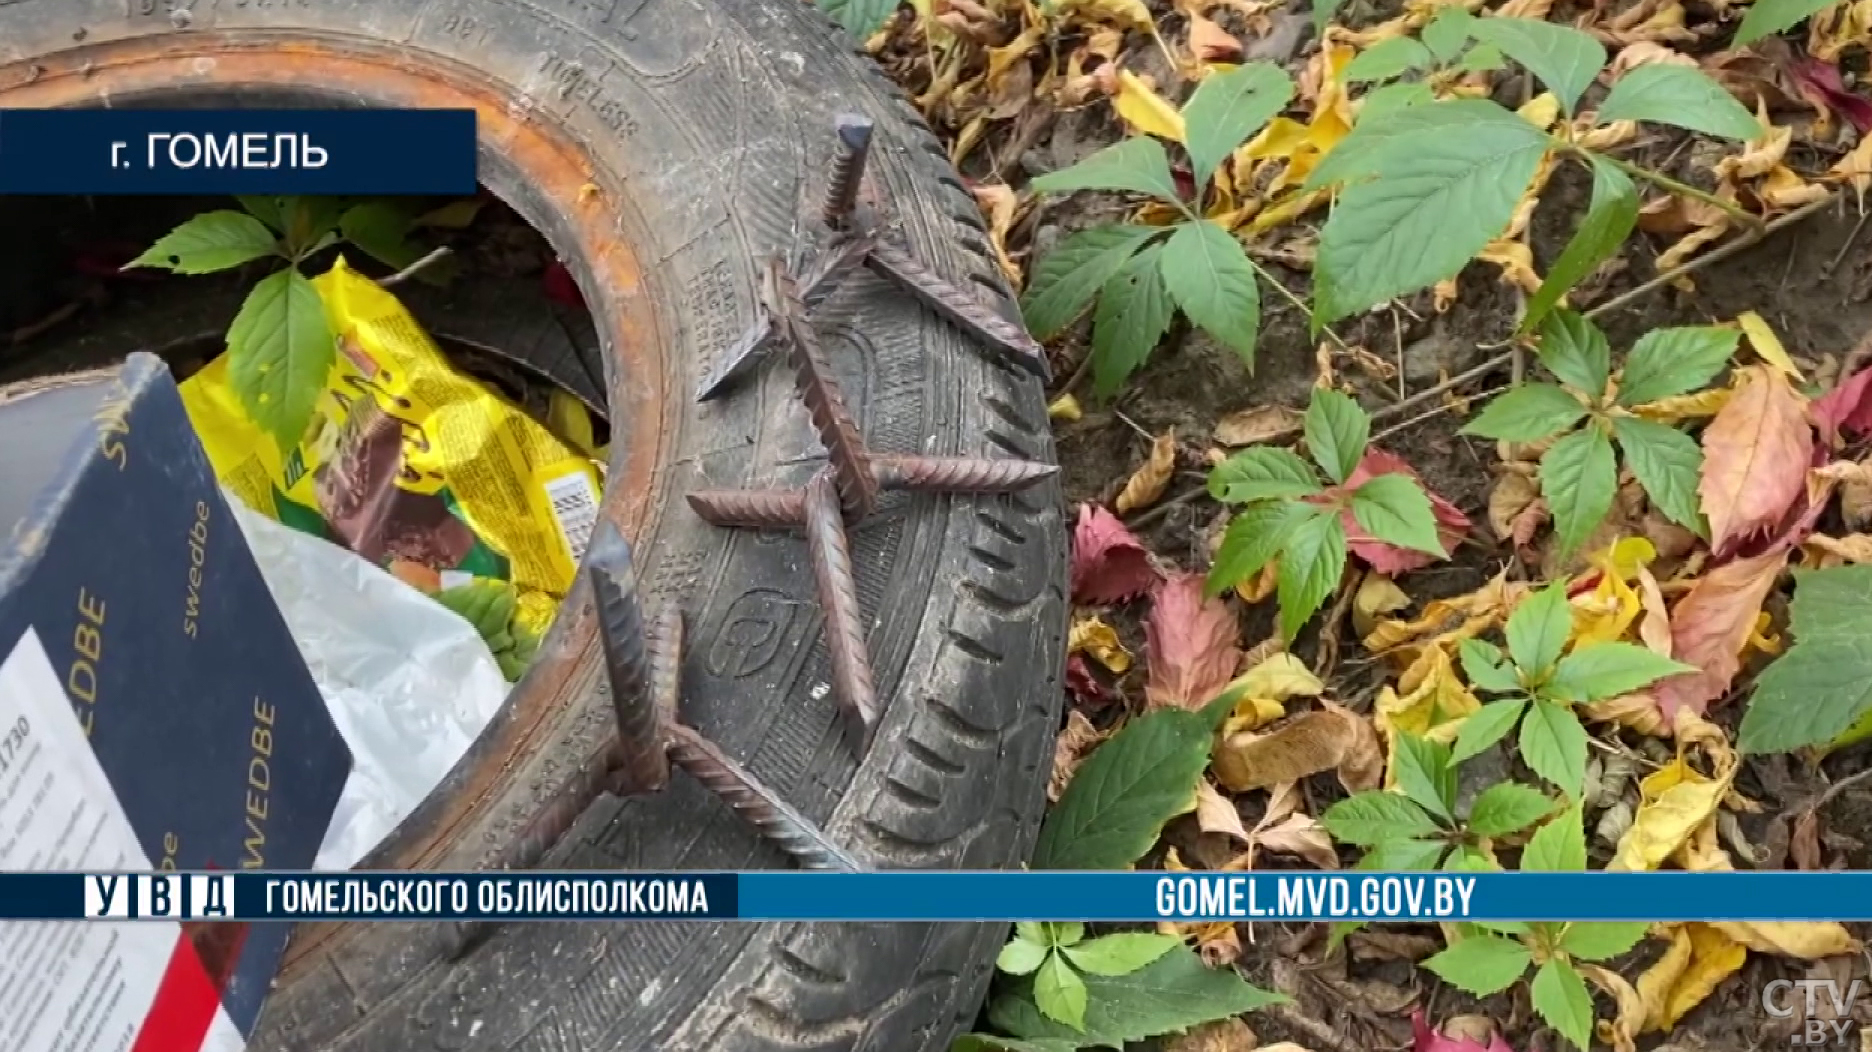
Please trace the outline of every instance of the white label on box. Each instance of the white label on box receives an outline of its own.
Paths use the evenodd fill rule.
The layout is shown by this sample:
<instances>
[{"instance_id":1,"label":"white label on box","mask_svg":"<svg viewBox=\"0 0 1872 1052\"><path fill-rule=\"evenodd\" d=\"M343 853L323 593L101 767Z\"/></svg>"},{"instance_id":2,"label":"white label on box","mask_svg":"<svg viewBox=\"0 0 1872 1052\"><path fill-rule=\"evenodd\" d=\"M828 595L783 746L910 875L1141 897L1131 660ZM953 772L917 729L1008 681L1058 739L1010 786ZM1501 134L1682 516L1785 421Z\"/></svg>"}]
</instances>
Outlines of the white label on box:
<instances>
[{"instance_id":1,"label":"white label on box","mask_svg":"<svg viewBox=\"0 0 1872 1052\"><path fill-rule=\"evenodd\" d=\"M29 629L0 666L0 870L153 870L87 739L37 633ZM13 1052L130 1052L184 934L173 922L0 921L0 1048ZM217 1010L200 1049L239 1050L246 1043L223 1011Z\"/></svg>"}]
</instances>

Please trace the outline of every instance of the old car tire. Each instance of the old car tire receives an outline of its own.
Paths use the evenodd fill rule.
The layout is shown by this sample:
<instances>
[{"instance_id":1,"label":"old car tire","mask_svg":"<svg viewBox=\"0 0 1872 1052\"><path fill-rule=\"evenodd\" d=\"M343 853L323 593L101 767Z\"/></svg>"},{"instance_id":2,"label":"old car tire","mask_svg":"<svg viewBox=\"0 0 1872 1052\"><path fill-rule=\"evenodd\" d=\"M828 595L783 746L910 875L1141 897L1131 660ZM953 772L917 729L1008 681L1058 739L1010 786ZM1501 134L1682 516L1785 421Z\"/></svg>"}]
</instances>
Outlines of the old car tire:
<instances>
[{"instance_id":1,"label":"old car tire","mask_svg":"<svg viewBox=\"0 0 1872 1052\"><path fill-rule=\"evenodd\" d=\"M1058 710L1066 599L1063 521L1053 483L1010 497L896 496L853 536L870 649L887 709L873 750L856 761L838 733L810 571L797 536L711 529L681 499L698 485L797 485L824 460L782 370L773 367L718 402L694 404L695 380L752 317L757 263L810 237L836 112L863 111L879 123L866 195L935 270L1013 312L972 200L936 143L886 82L816 10L797 0L16 0L0 5L0 107L280 100L288 104L475 105L482 116L483 179L555 242L593 308L616 437L605 508L635 539L648 604L681 603L689 618L683 714L875 868L1003 868L1024 860L1039 821ZM719 924L658 922L507 925L456 961L436 924L334 925L299 929L250 1047L261 1050L677 1050L940 1050L976 1010L1005 927L985 924ZM1040 383L993 358L891 287L866 277L829 306L821 328L867 439L880 450L1051 459ZM362 867L466 869L482 865L547 805L608 730L588 598L575 590L528 677L457 769ZM663 795L595 804L545 863L560 868L726 869L788 866L715 799L681 775Z\"/></svg>"}]
</instances>

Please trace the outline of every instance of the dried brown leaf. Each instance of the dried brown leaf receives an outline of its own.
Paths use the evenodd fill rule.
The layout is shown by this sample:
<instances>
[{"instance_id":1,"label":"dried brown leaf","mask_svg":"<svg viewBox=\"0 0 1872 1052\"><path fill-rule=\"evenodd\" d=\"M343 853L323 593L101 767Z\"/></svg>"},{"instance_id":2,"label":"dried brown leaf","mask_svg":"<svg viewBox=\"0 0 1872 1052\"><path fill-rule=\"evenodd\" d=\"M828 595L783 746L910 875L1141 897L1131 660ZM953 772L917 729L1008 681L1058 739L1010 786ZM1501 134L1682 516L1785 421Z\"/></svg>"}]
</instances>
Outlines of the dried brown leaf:
<instances>
[{"instance_id":1,"label":"dried brown leaf","mask_svg":"<svg viewBox=\"0 0 1872 1052\"><path fill-rule=\"evenodd\" d=\"M1164 1047L1164 1052L1256 1052L1258 1039L1254 1032L1240 1018L1228 1018L1195 1027L1180 1035L1173 1036Z\"/></svg>"},{"instance_id":2,"label":"dried brown leaf","mask_svg":"<svg viewBox=\"0 0 1872 1052\"><path fill-rule=\"evenodd\" d=\"M1069 711L1066 725L1057 737L1054 761L1047 792L1049 800L1056 804L1069 783L1079 764L1090 751L1107 737L1108 733L1095 727L1083 713L1075 709Z\"/></svg>"},{"instance_id":3,"label":"dried brown leaf","mask_svg":"<svg viewBox=\"0 0 1872 1052\"><path fill-rule=\"evenodd\" d=\"M1363 718L1329 702L1322 702L1322 710L1303 713L1267 733L1245 731L1225 736L1216 749L1213 768L1221 784L1236 792L1296 781L1327 770L1338 770L1349 791L1375 788L1383 771L1383 751L1375 732Z\"/></svg>"},{"instance_id":4,"label":"dried brown leaf","mask_svg":"<svg viewBox=\"0 0 1872 1052\"><path fill-rule=\"evenodd\" d=\"M1539 497L1539 485L1531 471L1510 470L1505 472L1490 494L1487 513L1490 526L1496 538L1516 538L1519 518ZM1525 545L1526 541L1517 538L1517 545ZM1531 540L1531 528L1528 533Z\"/></svg>"},{"instance_id":5,"label":"dried brown leaf","mask_svg":"<svg viewBox=\"0 0 1872 1052\"><path fill-rule=\"evenodd\" d=\"M1173 429L1155 439L1145 463L1132 474L1117 497L1114 506L1119 515L1147 507L1162 497L1175 471L1178 447Z\"/></svg>"},{"instance_id":6,"label":"dried brown leaf","mask_svg":"<svg viewBox=\"0 0 1872 1052\"><path fill-rule=\"evenodd\" d=\"M1243 823L1238 809L1234 801L1225 796L1208 780L1204 779L1198 783L1196 814L1199 829L1203 832L1226 834L1246 844L1251 842L1251 836Z\"/></svg>"},{"instance_id":7,"label":"dried brown leaf","mask_svg":"<svg viewBox=\"0 0 1872 1052\"><path fill-rule=\"evenodd\" d=\"M1242 42L1211 19L1199 14L1193 14L1189 18L1188 41L1190 51L1202 62L1239 62L1243 52Z\"/></svg>"},{"instance_id":8,"label":"dried brown leaf","mask_svg":"<svg viewBox=\"0 0 1872 1052\"><path fill-rule=\"evenodd\" d=\"M1222 600L1204 598L1202 574L1181 574L1162 583L1153 594L1152 608L1146 624L1146 639L1149 652L1149 676L1146 688L1147 704L1152 708L1170 707L1194 710L1209 702L1230 682L1240 656L1239 627L1234 614Z\"/></svg>"},{"instance_id":9,"label":"dried brown leaf","mask_svg":"<svg viewBox=\"0 0 1872 1052\"><path fill-rule=\"evenodd\" d=\"M1214 432L1215 441L1225 446L1236 447L1270 442L1299 434L1304 422L1304 413L1285 405L1268 405L1248 408L1228 414L1217 422Z\"/></svg>"},{"instance_id":10,"label":"dried brown leaf","mask_svg":"<svg viewBox=\"0 0 1872 1052\"><path fill-rule=\"evenodd\" d=\"M1702 435L1705 460L1699 490L1702 506L1709 519L1712 549L1720 552L1735 541L1777 523L1803 491L1814 442L1804 397L1789 384L1786 377L1771 366L1753 365L1740 369L1734 398L1715 417Z\"/></svg>"}]
</instances>

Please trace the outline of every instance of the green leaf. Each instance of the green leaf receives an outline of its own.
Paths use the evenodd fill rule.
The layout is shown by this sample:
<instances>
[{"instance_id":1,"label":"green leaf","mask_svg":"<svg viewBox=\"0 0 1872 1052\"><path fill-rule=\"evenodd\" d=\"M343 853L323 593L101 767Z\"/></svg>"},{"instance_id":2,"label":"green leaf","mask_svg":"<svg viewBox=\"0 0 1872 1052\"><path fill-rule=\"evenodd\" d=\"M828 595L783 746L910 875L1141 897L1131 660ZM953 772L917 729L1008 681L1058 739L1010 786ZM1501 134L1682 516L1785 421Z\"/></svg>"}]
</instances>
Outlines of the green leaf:
<instances>
[{"instance_id":1,"label":"green leaf","mask_svg":"<svg viewBox=\"0 0 1872 1052\"><path fill-rule=\"evenodd\" d=\"M1343 179L1375 176L1345 186L1321 233L1316 272L1316 327L1456 275L1483 247L1507 227L1549 144L1545 134L1517 115L1484 100L1457 100L1404 108L1373 124L1361 122L1324 160L1309 182L1325 182L1321 173Z\"/></svg>"},{"instance_id":2,"label":"green leaf","mask_svg":"<svg viewBox=\"0 0 1872 1052\"><path fill-rule=\"evenodd\" d=\"M1670 519L1700 534L1706 532L1697 491L1704 457L1700 446L1686 434L1668 425L1635 417L1620 417L1613 420L1614 431L1626 463L1655 506Z\"/></svg>"},{"instance_id":3,"label":"green leaf","mask_svg":"<svg viewBox=\"0 0 1872 1052\"><path fill-rule=\"evenodd\" d=\"M1461 940L1423 961L1423 966L1452 985L1478 996L1485 996L1505 989L1523 975L1531 960L1530 952L1521 942L1489 934L1475 934Z\"/></svg>"},{"instance_id":4,"label":"green leaf","mask_svg":"<svg viewBox=\"0 0 1872 1052\"><path fill-rule=\"evenodd\" d=\"M1049 954L1035 974L1033 988L1036 1005L1046 1017L1077 1030L1084 1031L1088 994L1084 980L1058 954Z\"/></svg>"},{"instance_id":5,"label":"green leaf","mask_svg":"<svg viewBox=\"0 0 1872 1052\"><path fill-rule=\"evenodd\" d=\"M1094 296L1151 237L1164 233L1163 229L1114 223L1077 232L1064 239L1041 260L1031 276L1021 302L1023 318L1035 338L1045 340L1055 337L1083 312Z\"/></svg>"},{"instance_id":6,"label":"green leaf","mask_svg":"<svg viewBox=\"0 0 1872 1052\"><path fill-rule=\"evenodd\" d=\"M1544 676L1558 660L1572 631L1573 619L1565 582L1556 582L1530 594L1520 601L1507 620L1504 631L1510 656L1520 669L1532 676Z\"/></svg>"},{"instance_id":7,"label":"green leaf","mask_svg":"<svg viewBox=\"0 0 1872 1052\"><path fill-rule=\"evenodd\" d=\"M1023 1040L1078 1040L1082 1047L1122 1048L1125 1044L1286 1002L1287 998L1249 985L1232 969L1211 970L1194 950L1179 945L1145 967L1126 975L1110 977L1090 975L1083 978L1088 995L1083 1033L1046 1019L1030 998L1016 993L995 998L988 1012L990 1024Z\"/></svg>"},{"instance_id":8,"label":"green leaf","mask_svg":"<svg viewBox=\"0 0 1872 1052\"><path fill-rule=\"evenodd\" d=\"M1494 72L1500 70L1506 63L1505 57L1496 45L1483 43L1471 48L1457 65L1457 70L1464 73Z\"/></svg>"},{"instance_id":9,"label":"green leaf","mask_svg":"<svg viewBox=\"0 0 1872 1052\"><path fill-rule=\"evenodd\" d=\"M1587 759L1588 735L1575 713L1567 706L1537 696L1520 728L1519 747L1523 759L1532 770L1567 793L1570 798L1579 799L1582 790Z\"/></svg>"},{"instance_id":10,"label":"green leaf","mask_svg":"<svg viewBox=\"0 0 1872 1052\"><path fill-rule=\"evenodd\" d=\"M1316 37L1322 35L1332 16L1343 0L1312 0L1312 20Z\"/></svg>"},{"instance_id":11,"label":"green leaf","mask_svg":"<svg viewBox=\"0 0 1872 1052\"><path fill-rule=\"evenodd\" d=\"M1148 136L1134 136L1099 151L1071 167L1037 177L1030 182L1030 188L1037 193L1065 193L1083 190L1131 191L1152 195L1173 203L1180 201L1165 149L1159 141Z\"/></svg>"},{"instance_id":12,"label":"green leaf","mask_svg":"<svg viewBox=\"0 0 1872 1052\"><path fill-rule=\"evenodd\" d=\"M1412 37L1400 36L1381 41L1356 56L1344 69L1342 76L1347 83L1357 83L1387 80L1407 72L1426 68L1437 62L1432 50Z\"/></svg>"},{"instance_id":13,"label":"green leaf","mask_svg":"<svg viewBox=\"0 0 1872 1052\"><path fill-rule=\"evenodd\" d=\"M1046 934L1045 943L1054 947L1064 947L1078 943L1084 938L1085 930L1084 922L1044 922L1042 926Z\"/></svg>"},{"instance_id":14,"label":"green leaf","mask_svg":"<svg viewBox=\"0 0 1872 1052\"><path fill-rule=\"evenodd\" d=\"M1402 872L1433 872L1449 845L1441 841L1410 839L1390 839L1376 843L1355 868L1371 871ZM1395 796L1396 794L1382 793L1377 795Z\"/></svg>"},{"instance_id":15,"label":"green leaf","mask_svg":"<svg viewBox=\"0 0 1872 1052\"><path fill-rule=\"evenodd\" d=\"M246 211L259 219L274 231L283 233L285 229L284 212L286 198L273 195L236 195L236 199Z\"/></svg>"},{"instance_id":16,"label":"green leaf","mask_svg":"<svg viewBox=\"0 0 1872 1052\"><path fill-rule=\"evenodd\" d=\"M1472 19L1468 30L1477 40L1494 45L1510 58L1532 72L1556 97L1564 113L1571 115L1580 97L1606 63L1607 54L1603 45L1591 35L1573 27L1536 19L1509 17L1489 17Z\"/></svg>"},{"instance_id":17,"label":"green leaf","mask_svg":"<svg viewBox=\"0 0 1872 1052\"><path fill-rule=\"evenodd\" d=\"M1464 719L1452 751L1452 761L1459 763L1480 754L1502 739L1521 717L1528 703L1527 698L1508 698L1485 704Z\"/></svg>"},{"instance_id":18,"label":"green leaf","mask_svg":"<svg viewBox=\"0 0 1872 1052\"><path fill-rule=\"evenodd\" d=\"M1434 815L1453 822L1457 783L1455 766L1451 760L1449 746L1399 731L1395 739L1395 771L1398 787L1413 801Z\"/></svg>"},{"instance_id":19,"label":"green leaf","mask_svg":"<svg viewBox=\"0 0 1872 1052\"><path fill-rule=\"evenodd\" d=\"M1568 872L1585 871L1587 859L1582 814L1579 803L1574 803L1566 810L1537 829L1523 851L1519 867L1523 871Z\"/></svg>"},{"instance_id":20,"label":"green leaf","mask_svg":"<svg viewBox=\"0 0 1872 1052\"><path fill-rule=\"evenodd\" d=\"M335 346L322 303L312 283L295 269L289 268L265 277L250 291L228 330L229 382L251 419L286 451L303 438L335 356Z\"/></svg>"},{"instance_id":21,"label":"green leaf","mask_svg":"<svg viewBox=\"0 0 1872 1052\"><path fill-rule=\"evenodd\" d=\"M1347 556L1346 535L1339 515L1323 514L1300 521L1288 537L1277 566L1277 594L1281 629L1285 640L1292 641L1300 630L1338 586L1343 575Z\"/></svg>"},{"instance_id":22,"label":"green leaf","mask_svg":"<svg viewBox=\"0 0 1872 1052\"><path fill-rule=\"evenodd\" d=\"M197 215L178 226L125 266L168 269L177 274L195 275L223 271L275 252L279 244L273 233L262 221L244 212L232 210L218 210Z\"/></svg>"},{"instance_id":23,"label":"green leaf","mask_svg":"<svg viewBox=\"0 0 1872 1052\"><path fill-rule=\"evenodd\" d=\"M1443 557L1447 554L1438 535L1432 504L1418 482L1405 475L1392 473L1373 477L1352 492L1350 503L1355 519L1363 530L1375 538L1394 545Z\"/></svg>"},{"instance_id":24,"label":"green leaf","mask_svg":"<svg viewBox=\"0 0 1872 1052\"><path fill-rule=\"evenodd\" d=\"M1323 513L1317 506L1294 502L1262 502L1241 509L1232 519L1219 546L1207 578L1206 587L1209 596L1214 597L1257 573L1276 556L1301 520Z\"/></svg>"},{"instance_id":25,"label":"green leaf","mask_svg":"<svg viewBox=\"0 0 1872 1052\"><path fill-rule=\"evenodd\" d=\"M1746 753L1784 752L1833 740L1872 708L1872 566L1858 565L1797 572L1790 608L1793 645L1762 672L1738 731L1738 747Z\"/></svg>"},{"instance_id":26,"label":"green leaf","mask_svg":"<svg viewBox=\"0 0 1872 1052\"><path fill-rule=\"evenodd\" d=\"M1610 348L1605 336L1589 319L1575 312L1562 309L1548 315L1541 326L1537 354L1543 365L1563 382L1594 399L1602 398L1610 373Z\"/></svg>"},{"instance_id":27,"label":"green leaf","mask_svg":"<svg viewBox=\"0 0 1872 1052\"><path fill-rule=\"evenodd\" d=\"M408 240L414 217L409 207L398 201L376 200L354 206L343 213L339 221L339 229L344 239L386 265L399 270L417 261L424 251Z\"/></svg>"},{"instance_id":28,"label":"green leaf","mask_svg":"<svg viewBox=\"0 0 1872 1052\"><path fill-rule=\"evenodd\" d=\"M1560 947L1575 959L1591 961L1602 961L1616 957L1631 950L1644 936L1649 926L1646 922L1573 922L1566 927L1560 942Z\"/></svg>"},{"instance_id":29,"label":"green leaf","mask_svg":"<svg viewBox=\"0 0 1872 1052\"><path fill-rule=\"evenodd\" d=\"M301 260L332 243L342 215L348 204L348 198L309 195L283 198L283 215L286 228L283 240L287 253L293 260Z\"/></svg>"},{"instance_id":30,"label":"green leaf","mask_svg":"<svg viewBox=\"0 0 1872 1052\"><path fill-rule=\"evenodd\" d=\"M1003 972L1014 975L1028 975L1038 969L1050 952L1047 946L1016 937L1004 946L997 958L997 967Z\"/></svg>"},{"instance_id":31,"label":"green leaf","mask_svg":"<svg viewBox=\"0 0 1872 1052\"><path fill-rule=\"evenodd\" d=\"M1127 259L1116 274L1103 284L1094 314L1092 343L1094 390L1102 397L1114 393L1128 376L1146 360L1168 328L1173 315L1173 305L1159 269L1160 245L1151 245Z\"/></svg>"},{"instance_id":32,"label":"green leaf","mask_svg":"<svg viewBox=\"0 0 1872 1052\"><path fill-rule=\"evenodd\" d=\"M1176 936L1137 932L1112 934L1064 948L1062 952L1082 971L1099 976L1117 976L1130 974L1151 963L1182 943Z\"/></svg>"},{"instance_id":33,"label":"green leaf","mask_svg":"<svg viewBox=\"0 0 1872 1052\"><path fill-rule=\"evenodd\" d=\"M1287 105L1295 86L1283 70L1269 62L1250 62L1232 69L1205 76L1182 110L1186 131L1185 142L1197 188L1205 188L1221 163Z\"/></svg>"},{"instance_id":34,"label":"green leaf","mask_svg":"<svg viewBox=\"0 0 1872 1052\"><path fill-rule=\"evenodd\" d=\"M1474 17L1466 8L1458 4L1438 6L1435 14L1423 28L1420 37L1438 63L1447 63L1458 55L1471 38L1471 27Z\"/></svg>"},{"instance_id":35,"label":"green leaf","mask_svg":"<svg viewBox=\"0 0 1872 1052\"><path fill-rule=\"evenodd\" d=\"M1359 121L1380 121L1390 112L1435 101L1435 95L1430 86L1420 81L1387 84L1369 92L1361 102L1357 117Z\"/></svg>"},{"instance_id":36,"label":"green leaf","mask_svg":"<svg viewBox=\"0 0 1872 1052\"><path fill-rule=\"evenodd\" d=\"M1120 869L1131 864L1151 847L1163 825L1171 818L1194 809L1197 780L1208 762L1213 727L1201 712L1161 710L1134 719L1086 758L1042 827L1032 864L1035 869L1074 870Z\"/></svg>"},{"instance_id":37,"label":"green leaf","mask_svg":"<svg viewBox=\"0 0 1872 1052\"><path fill-rule=\"evenodd\" d=\"M1501 868L1476 848L1465 845L1452 852L1442 867L1446 872L1498 872Z\"/></svg>"},{"instance_id":38,"label":"green leaf","mask_svg":"<svg viewBox=\"0 0 1872 1052\"><path fill-rule=\"evenodd\" d=\"M967 1033L957 1036L947 1052L1077 1052L1082 1046L1080 1041L1073 1039L1059 1039L1025 1040L981 1033Z\"/></svg>"},{"instance_id":39,"label":"green leaf","mask_svg":"<svg viewBox=\"0 0 1872 1052\"><path fill-rule=\"evenodd\" d=\"M1589 1049L1592 1037L1593 1011L1592 999L1580 975L1565 961L1553 959L1543 964L1535 975L1530 988L1531 1002L1537 1013L1550 1025L1580 1049Z\"/></svg>"},{"instance_id":40,"label":"green leaf","mask_svg":"<svg viewBox=\"0 0 1872 1052\"><path fill-rule=\"evenodd\" d=\"M1646 647L1624 642L1609 641L1578 648L1558 662L1553 679L1577 699L1591 701L1617 697L1674 674L1696 671L1696 667L1677 662Z\"/></svg>"},{"instance_id":41,"label":"green leaf","mask_svg":"<svg viewBox=\"0 0 1872 1052\"><path fill-rule=\"evenodd\" d=\"M1338 391L1315 386L1305 417L1304 436L1308 452L1334 483L1344 483L1360 462L1369 440L1370 418L1352 398Z\"/></svg>"},{"instance_id":42,"label":"green leaf","mask_svg":"<svg viewBox=\"0 0 1872 1052\"><path fill-rule=\"evenodd\" d=\"M1757 0L1748 7L1730 47L1741 48L1763 37L1781 32L1792 27L1812 15L1833 5L1838 0Z\"/></svg>"},{"instance_id":43,"label":"green leaf","mask_svg":"<svg viewBox=\"0 0 1872 1052\"><path fill-rule=\"evenodd\" d=\"M1255 273L1241 244L1218 225L1205 219L1179 225L1161 253L1161 273L1172 299L1195 324L1232 349L1252 367L1259 325L1260 305Z\"/></svg>"},{"instance_id":44,"label":"green leaf","mask_svg":"<svg viewBox=\"0 0 1872 1052\"><path fill-rule=\"evenodd\" d=\"M1676 327L1650 331L1637 340L1628 354L1620 382L1618 404L1626 406L1635 406L1702 387L1724 367L1736 349L1740 334L1738 330L1712 327Z\"/></svg>"},{"instance_id":45,"label":"green leaf","mask_svg":"<svg viewBox=\"0 0 1872 1052\"><path fill-rule=\"evenodd\" d=\"M1534 442L1574 426L1586 413L1586 409L1575 396L1557 385L1529 381L1497 397L1461 429L1461 433L1514 442Z\"/></svg>"},{"instance_id":46,"label":"green leaf","mask_svg":"<svg viewBox=\"0 0 1872 1052\"><path fill-rule=\"evenodd\" d=\"M1053 943L1053 937L1047 924L1043 922L1027 921L1015 922L1016 937L1034 943L1043 947L1050 947Z\"/></svg>"},{"instance_id":47,"label":"green leaf","mask_svg":"<svg viewBox=\"0 0 1872 1052\"><path fill-rule=\"evenodd\" d=\"M1386 791L1365 791L1336 802L1321 815L1321 822L1336 841L1364 847L1381 846L1408 838L1437 833L1438 826L1419 805L1406 796Z\"/></svg>"},{"instance_id":48,"label":"green leaf","mask_svg":"<svg viewBox=\"0 0 1872 1052\"><path fill-rule=\"evenodd\" d=\"M898 8L898 0L816 0L817 5L844 28L852 36L860 40L867 39L879 31Z\"/></svg>"},{"instance_id":49,"label":"green leaf","mask_svg":"<svg viewBox=\"0 0 1872 1052\"><path fill-rule=\"evenodd\" d=\"M1563 436L1542 457L1539 470L1542 493L1554 518L1559 555L1570 555L1603 520L1610 509L1616 492L1616 465L1611 444L1601 427L1589 426Z\"/></svg>"},{"instance_id":50,"label":"green leaf","mask_svg":"<svg viewBox=\"0 0 1872 1052\"><path fill-rule=\"evenodd\" d=\"M1540 791L1517 782L1499 782L1489 787L1475 798L1467 823L1468 830L1477 836L1500 837L1525 829L1552 811L1553 801Z\"/></svg>"},{"instance_id":51,"label":"green leaf","mask_svg":"<svg viewBox=\"0 0 1872 1052\"><path fill-rule=\"evenodd\" d=\"M1500 648L1491 643L1471 637L1461 640L1458 649L1464 675L1472 685L1491 692L1507 692L1520 690L1521 686L1516 670L1505 658Z\"/></svg>"},{"instance_id":52,"label":"green leaf","mask_svg":"<svg viewBox=\"0 0 1872 1052\"><path fill-rule=\"evenodd\" d=\"M1524 332L1540 322L1568 291L1591 274L1620 248L1635 226L1639 208L1639 197L1635 186L1626 174L1596 155L1588 155L1593 175L1593 185L1586 215L1528 303L1521 325ZM1588 390L1597 399L1604 391L1603 377L1599 386Z\"/></svg>"},{"instance_id":53,"label":"green leaf","mask_svg":"<svg viewBox=\"0 0 1872 1052\"><path fill-rule=\"evenodd\" d=\"M1699 69L1676 64L1656 63L1634 67L1617 80L1596 115L1601 127L1619 120L1650 121L1746 142L1762 136L1762 124L1723 87Z\"/></svg>"},{"instance_id":54,"label":"green leaf","mask_svg":"<svg viewBox=\"0 0 1872 1052\"><path fill-rule=\"evenodd\" d=\"M1260 500L1303 497L1319 492L1321 488L1313 468L1291 450L1278 447L1256 446L1237 452L1212 469L1208 481L1209 492L1216 500L1228 503L1243 503Z\"/></svg>"}]
</instances>

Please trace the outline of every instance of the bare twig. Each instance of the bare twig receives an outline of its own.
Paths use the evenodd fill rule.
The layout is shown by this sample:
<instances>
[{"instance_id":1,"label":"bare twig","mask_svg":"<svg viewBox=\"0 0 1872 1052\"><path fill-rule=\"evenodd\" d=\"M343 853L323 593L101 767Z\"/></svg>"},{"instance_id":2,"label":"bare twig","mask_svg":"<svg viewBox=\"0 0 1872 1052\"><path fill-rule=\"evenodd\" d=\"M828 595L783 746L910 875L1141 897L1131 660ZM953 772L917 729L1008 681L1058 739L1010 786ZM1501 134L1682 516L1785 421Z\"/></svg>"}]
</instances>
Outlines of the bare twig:
<instances>
[{"instance_id":1,"label":"bare twig","mask_svg":"<svg viewBox=\"0 0 1872 1052\"><path fill-rule=\"evenodd\" d=\"M1369 441L1374 444L1425 421L1454 409L1446 402L1439 402L1434 407L1405 420L1387 427L1373 434ZM1496 387L1462 397L1466 401L1492 397L1506 392L1514 385L1510 384Z\"/></svg>"},{"instance_id":2,"label":"bare twig","mask_svg":"<svg viewBox=\"0 0 1872 1052\"><path fill-rule=\"evenodd\" d=\"M406 267L376 282L383 288L391 288L406 281L423 270L452 254L452 250L447 246L440 246L423 256Z\"/></svg>"},{"instance_id":3,"label":"bare twig","mask_svg":"<svg viewBox=\"0 0 1872 1052\"><path fill-rule=\"evenodd\" d=\"M1730 257L1756 245L1770 235L1795 224L1838 200L1835 192L1826 197L1811 203L1761 226L1750 228L1742 236L1665 272L1587 312L1586 317L1595 317L1623 306L1658 288L1701 268Z\"/></svg>"}]
</instances>

